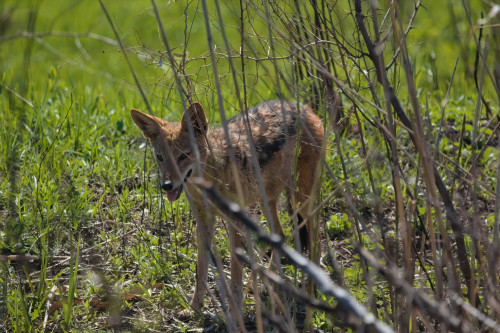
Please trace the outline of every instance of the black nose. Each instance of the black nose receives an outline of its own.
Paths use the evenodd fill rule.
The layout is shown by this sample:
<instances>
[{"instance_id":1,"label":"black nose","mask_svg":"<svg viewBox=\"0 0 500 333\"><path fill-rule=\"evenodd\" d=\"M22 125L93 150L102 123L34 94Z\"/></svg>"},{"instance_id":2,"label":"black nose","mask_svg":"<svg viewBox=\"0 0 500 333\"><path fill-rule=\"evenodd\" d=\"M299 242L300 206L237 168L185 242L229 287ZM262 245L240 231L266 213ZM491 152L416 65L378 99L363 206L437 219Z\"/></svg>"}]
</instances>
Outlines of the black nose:
<instances>
[{"instance_id":1,"label":"black nose","mask_svg":"<svg viewBox=\"0 0 500 333\"><path fill-rule=\"evenodd\" d=\"M172 181L167 181L161 184L161 186L162 190L166 191L170 191L172 190L174 186Z\"/></svg>"}]
</instances>

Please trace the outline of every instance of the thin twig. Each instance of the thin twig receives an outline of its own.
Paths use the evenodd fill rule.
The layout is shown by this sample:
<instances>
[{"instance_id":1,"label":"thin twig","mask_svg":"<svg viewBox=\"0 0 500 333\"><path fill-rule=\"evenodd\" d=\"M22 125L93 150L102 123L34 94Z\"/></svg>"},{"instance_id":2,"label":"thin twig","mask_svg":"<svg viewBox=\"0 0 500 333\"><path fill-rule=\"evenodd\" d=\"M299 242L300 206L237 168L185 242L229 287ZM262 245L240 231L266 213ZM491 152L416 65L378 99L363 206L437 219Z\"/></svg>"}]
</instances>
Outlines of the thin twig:
<instances>
[{"instance_id":1,"label":"thin twig","mask_svg":"<svg viewBox=\"0 0 500 333\"><path fill-rule=\"evenodd\" d=\"M78 39L84 37L97 40L113 46L117 46L121 45L117 41L105 36L89 32L80 33L76 32L56 31L38 32L34 32L25 31L10 35L0 36L0 43L3 42L13 40L13 39L24 38L32 39L50 37L60 37L73 38Z\"/></svg>"},{"instance_id":2,"label":"thin twig","mask_svg":"<svg viewBox=\"0 0 500 333\"><path fill-rule=\"evenodd\" d=\"M407 28L404 34L404 38L406 38L413 27L412 26L417 14L419 7L420 9L421 4L421 0L417 0L419 1L415 4L415 7L411 17L410 18ZM386 71L390 69L395 62L399 55L401 51L401 49L399 45L393 57L389 62L389 64L385 67Z\"/></svg>"},{"instance_id":3,"label":"thin twig","mask_svg":"<svg viewBox=\"0 0 500 333\"><path fill-rule=\"evenodd\" d=\"M107 9L102 0L98 0L104 13L115 35L117 41L130 70L136 84L145 103L149 113L155 115L144 92L141 85L139 80L134 70L127 53L125 48L116 29Z\"/></svg>"},{"instance_id":4,"label":"thin twig","mask_svg":"<svg viewBox=\"0 0 500 333\"><path fill-rule=\"evenodd\" d=\"M8 87L0 84L0 89L3 88L14 95L16 97L26 104L35 111L37 111L37 110L31 101L28 100L15 91Z\"/></svg>"}]
</instances>

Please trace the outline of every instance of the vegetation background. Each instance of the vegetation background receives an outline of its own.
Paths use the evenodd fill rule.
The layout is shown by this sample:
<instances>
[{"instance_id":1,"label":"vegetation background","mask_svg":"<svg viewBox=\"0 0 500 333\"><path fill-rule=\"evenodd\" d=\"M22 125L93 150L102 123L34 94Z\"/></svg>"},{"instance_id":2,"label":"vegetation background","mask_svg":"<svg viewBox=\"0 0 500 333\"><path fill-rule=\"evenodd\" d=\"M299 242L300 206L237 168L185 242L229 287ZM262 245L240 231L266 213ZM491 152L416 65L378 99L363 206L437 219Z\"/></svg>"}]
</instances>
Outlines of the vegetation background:
<instances>
[{"instance_id":1,"label":"vegetation background","mask_svg":"<svg viewBox=\"0 0 500 333\"><path fill-rule=\"evenodd\" d=\"M0 10L0 329L13 332L126 330L131 331L231 331L245 321L248 331L283 330L310 328L327 331L359 330L370 325L362 314L372 312L379 321L399 331L499 329L498 256L498 145L500 61L499 5L486 0L400 1L239 1L209 2L204 12L203 1L156 1L157 11L150 1L112 1L2 0ZM232 323L222 300L215 291L207 313L186 319L179 316L194 285L196 251L192 217L185 199L173 204L164 202L157 184L155 163L148 144L130 119L129 108L138 108L175 122L180 119L186 97L178 91L181 85L189 97L204 104L211 122L220 124L221 96L226 116L238 115L243 104L249 106L274 97L311 102L324 120L329 138L317 207L316 223L322 231L322 267L337 285L346 289L363 307L359 314L320 288L300 301L275 294L265 273L259 273L259 290L248 287L247 307L240 320ZM304 271L284 263L282 278L275 286L304 292ZM224 227L217 233L217 253L226 267L230 256ZM381 70L372 53L381 49L387 69ZM359 17L378 49L366 42ZM261 245L257 256L266 258L266 246ZM285 225L292 245L292 222ZM210 283L214 292L217 278L215 272ZM355 16L358 3L364 16ZM283 221L290 220L284 208ZM264 311L255 310L260 301ZM407 112L409 124L400 112Z\"/></svg>"}]
</instances>

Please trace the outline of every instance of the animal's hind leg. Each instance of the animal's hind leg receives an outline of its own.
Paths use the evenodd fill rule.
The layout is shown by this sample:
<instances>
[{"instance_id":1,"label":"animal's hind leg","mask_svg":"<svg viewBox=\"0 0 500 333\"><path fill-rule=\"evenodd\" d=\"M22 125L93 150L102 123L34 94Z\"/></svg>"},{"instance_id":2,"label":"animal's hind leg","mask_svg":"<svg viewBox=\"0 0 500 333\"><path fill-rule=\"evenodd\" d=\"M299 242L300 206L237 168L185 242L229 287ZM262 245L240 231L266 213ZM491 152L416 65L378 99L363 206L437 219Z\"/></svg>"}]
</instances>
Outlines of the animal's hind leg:
<instances>
[{"instance_id":1,"label":"animal's hind leg","mask_svg":"<svg viewBox=\"0 0 500 333\"><path fill-rule=\"evenodd\" d=\"M284 233L279 219L278 212L278 199L280 198L275 198L268 201L268 203L269 212L266 211L266 210L263 202L260 203L261 209L266 219L269 224L270 229L275 233L283 237L284 237Z\"/></svg>"},{"instance_id":2,"label":"animal's hind leg","mask_svg":"<svg viewBox=\"0 0 500 333\"><path fill-rule=\"evenodd\" d=\"M320 239L319 227L314 225L314 217L312 213L314 209L315 199L315 194L313 191L315 186L316 178L320 176L319 173L318 163L320 163L320 159L319 152L313 147L306 145L300 153L297 165L297 170L298 174L297 181L297 190L295 193L295 199L299 206L297 212L299 225L306 223L299 231L302 248L308 248L311 258L318 259L320 249L314 247L318 244L313 240Z\"/></svg>"},{"instance_id":3,"label":"animal's hind leg","mask_svg":"<svg viewBox=\"0 0 500 333\"><path fill-rule=\"evenodd\" d=\"M310 247L313 242L313 234L312 219L308 218L312 209L312 205L313 201L311 197L312 189L312 183L304 181L304 178L300 176L299 172L299 177L297 183L297 191L295 195L296 204L298 205L297 214L297 224L299 228L298 232L300 241L300 245L303 251L307 250L307 249L311 250ZM304 224L305 218L307 220Z\"/></svg>"},{"instance_id":4,"label":"animal's hind leg","mask_svg":"<svg viewBox=\"0 0 500 333\"><path fill-rule=\"evenodd\" d=\"M243 305L243 267L242 263L236 254L236 248L243 248L244 244L244 237L241 233L242 226L233 220L229 220L229 230L231 253L231 290L232 296L236 304L235 304L238 310L241 310Z\"/></svg>"},{"instance_id":5,"label":"animal's hind leg","mask_svg":"<svg viewBox=\"0 0 500 333\"><path fill-rule=\"evenodd\" d=\"M272 232L284 238L284 233L279 219L278 212L278 198L275 198L268 201L268 205L269 211L266 210L263 202L260 202L261 209L267 221ZM280 257L277 253L273 248L270 260L271 265L274 263L279 264ZM278 260L278 262L275 261Z\"/></svg>"}]
</instances>

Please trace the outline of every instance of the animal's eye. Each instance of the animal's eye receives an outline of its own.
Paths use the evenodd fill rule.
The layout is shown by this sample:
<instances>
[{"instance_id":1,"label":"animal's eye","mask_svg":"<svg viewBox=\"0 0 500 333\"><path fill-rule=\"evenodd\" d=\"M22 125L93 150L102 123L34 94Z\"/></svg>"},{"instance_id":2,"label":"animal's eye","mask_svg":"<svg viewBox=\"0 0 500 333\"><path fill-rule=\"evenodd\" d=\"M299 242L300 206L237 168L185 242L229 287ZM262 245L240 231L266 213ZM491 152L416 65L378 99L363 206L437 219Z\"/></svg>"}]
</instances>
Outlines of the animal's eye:
<instances>
[{"instance_id":1,"label":"animal's eye","mask_svg":"<svg viewBox=\"0 0 500 333\"><path fill-rule=\"evenodd\" d=\"M189 156L190 152L185 152L181 154L178 159L178 162L180 162L184 160Z\"/></svg>"},{"instance_id":2,"label":"animal's eye","mask_svg":"<svg viewBox=\"0 0 500 333\"><path fill-rule=\"evenodd\" d=\"M163 158L161 154L156 154L156 157L159 162L162 162L163 160Z\"/></svg>"}]
</instances>

